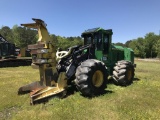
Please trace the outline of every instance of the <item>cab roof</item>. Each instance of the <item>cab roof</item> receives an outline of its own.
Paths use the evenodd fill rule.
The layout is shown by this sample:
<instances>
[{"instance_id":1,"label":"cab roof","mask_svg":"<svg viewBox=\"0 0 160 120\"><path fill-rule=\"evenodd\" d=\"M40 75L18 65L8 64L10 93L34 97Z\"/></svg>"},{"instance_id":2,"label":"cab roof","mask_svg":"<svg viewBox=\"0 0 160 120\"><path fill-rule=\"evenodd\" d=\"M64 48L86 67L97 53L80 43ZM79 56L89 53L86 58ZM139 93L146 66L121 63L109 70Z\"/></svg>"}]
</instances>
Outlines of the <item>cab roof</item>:
<instances>
[{"instance_id":1,"label":"cab roof","mask_svg":"<svg viewBox=\"0 0 160 120\"><path fill-rule=\"evenodd\" d=\"M98 28L94 28L86 30L82 33L82 36L86 34L90 34L100 31L109 31L112 35L112 29L108 29L106 30L100 27L96 27Z\"/></svg>"}]
</instances>

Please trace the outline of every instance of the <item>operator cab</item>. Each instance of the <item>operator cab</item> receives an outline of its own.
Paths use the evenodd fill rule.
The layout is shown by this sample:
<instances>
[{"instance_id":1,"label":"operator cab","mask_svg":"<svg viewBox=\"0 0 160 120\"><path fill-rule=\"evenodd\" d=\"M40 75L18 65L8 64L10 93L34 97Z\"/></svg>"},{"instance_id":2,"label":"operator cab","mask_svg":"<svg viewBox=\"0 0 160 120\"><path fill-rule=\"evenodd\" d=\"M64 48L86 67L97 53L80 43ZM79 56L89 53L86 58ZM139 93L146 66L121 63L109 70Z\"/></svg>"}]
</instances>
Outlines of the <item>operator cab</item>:
<instances>
[{"instance_id":1,"label":"operator cab","mask_svg":"<svg viewBox=\"0 0 160 120\"><path fill-rule=\"evenodd\" d=\"M12 55L14 55L15 45L11 43L9 43L0 33L0 58Z\"/></svg>"},{"instance_id":2,"label":"operator cab","mask_svg":"<svg viewBox=\"0 0 160 120\"><path fill-rule=\"evenodd\" d=\"M0 57L6 57L12 55L14 55L15 47L15 45L10 43L0 43Z\"/></svg>"},{"instance_id":3,"label":"operator cab","mask_svg":"<svg viewBox=\"0 0 160 120\"><path fill-rule=\"evenodd\" d=\"M102 60L102 57L105 55L109 54L109 51L111 42L111 38L112 34L113 34L111 29L105 30L104 29L99 27L100 28L97 28L89 29L82 33L82 35L81 35L84 39L84 45L91 44L93 44L95 47L95 54L97 59Z\"/></svg>"}]
</instances>

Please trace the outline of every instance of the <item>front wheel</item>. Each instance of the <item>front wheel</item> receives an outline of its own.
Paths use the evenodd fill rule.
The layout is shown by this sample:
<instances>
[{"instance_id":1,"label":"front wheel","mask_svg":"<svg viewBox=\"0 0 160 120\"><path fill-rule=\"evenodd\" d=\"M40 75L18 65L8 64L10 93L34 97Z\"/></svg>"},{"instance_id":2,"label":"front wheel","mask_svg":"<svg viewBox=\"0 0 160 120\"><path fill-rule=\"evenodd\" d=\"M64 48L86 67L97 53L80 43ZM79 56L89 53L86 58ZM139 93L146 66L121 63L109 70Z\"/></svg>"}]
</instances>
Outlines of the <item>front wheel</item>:
<instances>
[{"instance_id":1,"label":"front wheel","mask_svg":"<svg viewBox=\"0 0 160 120\"><path fill-rule=\"evenodd\" d=\"M75 82L78 89L82 94L82 95L87 96L92 96L101 94L105 89L106 87L106 82L108 77L107 70L107 69L104 63L100 61L94 59L91 59L87 60L81 63L80 67L79 65L76 71L76 78Z\"/></svg>"}]
</instances>

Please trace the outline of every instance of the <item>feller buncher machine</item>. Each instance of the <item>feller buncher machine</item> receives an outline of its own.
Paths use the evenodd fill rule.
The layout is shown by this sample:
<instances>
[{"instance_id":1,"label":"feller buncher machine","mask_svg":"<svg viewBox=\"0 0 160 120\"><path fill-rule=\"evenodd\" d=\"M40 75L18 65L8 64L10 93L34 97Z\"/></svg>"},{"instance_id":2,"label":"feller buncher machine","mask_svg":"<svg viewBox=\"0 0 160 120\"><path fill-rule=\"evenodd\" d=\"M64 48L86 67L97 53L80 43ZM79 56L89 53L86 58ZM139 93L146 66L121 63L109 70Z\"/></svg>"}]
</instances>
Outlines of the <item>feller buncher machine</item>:
<instances>
[{"instance_id":1,"label":"feller buncher machine","mask_svg":"<svg viewBox=\"0 0 160 120\"><path fill-rule=\"evenodd\" d=\"M3 67L11 67L26 66L31 65L32 60L30 56L27 54L29 54L29 50L28 52L25 48L21 49L21 50L16 48L15 45L16 44L13 44L8 41L0 34L0 68ZM21 57L17 56L17 51L19 55L19 53L21 53Z\"/></svg>"},{"instance_id":2,"label":"feller buncher machine","mask_svg":"<svg viewBox=\"0 0 160 120\"><path fill-rule=\"evenodd\" d=\"M81 92L82 95L91 97L94 96L99 95L104 92L107 84L108 78L110 76L113 78L114 82L118 85L126 86L132 83L134 76L135 67L134 60L134 52L129 48L118 46L111 44L112 36L112 29L107 29L107 30L100 28L89 29L83 32L81 36L84 38L84 46L73 46L64 51L60 49L56 50L55 44L51 39L47 30L46 25L44 21L40 19L33 19L34 23L24 24L20 24L23 26L36 29L38 30L39 38L36 44L27 46L31 50L32 58L32 67L39 69L40 76L40 80L24 86L20 87L17 94L22 94L30 91L31 105L39 101L50 97L62 95L63 97L66 93L68 85L75 85L77 89Z\"/></svg>"}]
</instances>

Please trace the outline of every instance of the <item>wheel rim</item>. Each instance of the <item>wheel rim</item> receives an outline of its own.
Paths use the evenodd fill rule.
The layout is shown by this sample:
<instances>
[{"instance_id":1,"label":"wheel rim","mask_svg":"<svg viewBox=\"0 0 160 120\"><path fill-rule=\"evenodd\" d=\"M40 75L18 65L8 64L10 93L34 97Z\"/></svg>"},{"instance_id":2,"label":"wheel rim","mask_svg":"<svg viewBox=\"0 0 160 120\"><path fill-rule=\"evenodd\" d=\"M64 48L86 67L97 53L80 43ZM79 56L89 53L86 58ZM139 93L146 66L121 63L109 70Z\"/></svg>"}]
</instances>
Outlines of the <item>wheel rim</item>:
<instances>
[{"instance_id":1,"label":"wheel rim","mask_svg":"<svg viewBox=\"0 0 160 120\"><path fill-rule=\"evenodd\" d=\"M132 78L132 69L128 69L128 73L127 71L128 77L129 82Z\"/></svg>"},{"instance_id":2,"label":"wheel rim","mask_svg":"<svg viewBox=\"0 0 160 120\"><path fill-rule=\"evenodd\" d=\"M96 87L100 87L103 83L104 79L103 81L103 73L99 70L98 70L93 74L92 81L93 85Z\"/></svg>"}]
</instances>

